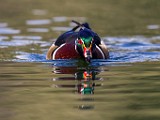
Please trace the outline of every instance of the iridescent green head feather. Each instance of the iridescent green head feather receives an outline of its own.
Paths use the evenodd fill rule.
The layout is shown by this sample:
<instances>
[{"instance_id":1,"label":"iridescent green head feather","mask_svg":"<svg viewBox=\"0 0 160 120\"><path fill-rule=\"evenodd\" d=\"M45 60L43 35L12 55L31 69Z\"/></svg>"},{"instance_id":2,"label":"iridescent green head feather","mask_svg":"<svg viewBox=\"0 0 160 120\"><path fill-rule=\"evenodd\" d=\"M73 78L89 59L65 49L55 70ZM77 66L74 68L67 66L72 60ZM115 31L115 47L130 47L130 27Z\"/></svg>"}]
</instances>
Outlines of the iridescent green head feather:
<instances>
[{"instance_id":1,"label":"iridescent green head feather","mask_svg":"<svg viewBox=\"0 0 160 120\"><path fill-rule=\"evenodd\" d=\"M85 29L81 29L78 34L78 38L76 42L77 48L77 50L81 55L82 56L89 62L90 62L90 60L92 57L92 48L93 36L91 30L84 28Z\"/></svg>"},{"instance_id":2,"label":"iridescent green head feather","mask_svg":"<svg viewBox=\"0 0 160 120\"><path fill-rule=\"evenodd\" d=\"M90 46L92 42L92 38L93 40L92 36L86 38L82 37L81 40L83 40L84 43L87 48L90 47Z\"/></svg>"}]
</instances>

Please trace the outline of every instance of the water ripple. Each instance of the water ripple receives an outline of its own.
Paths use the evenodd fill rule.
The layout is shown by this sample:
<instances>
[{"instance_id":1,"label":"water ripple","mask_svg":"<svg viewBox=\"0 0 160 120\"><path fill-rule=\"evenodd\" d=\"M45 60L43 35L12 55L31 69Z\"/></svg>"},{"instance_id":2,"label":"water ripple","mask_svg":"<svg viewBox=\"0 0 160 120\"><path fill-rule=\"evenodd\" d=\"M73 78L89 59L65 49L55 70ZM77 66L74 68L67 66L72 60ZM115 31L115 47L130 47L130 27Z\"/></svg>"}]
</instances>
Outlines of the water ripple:
<instances>
[{"instance_id":1,"label":"water ripple","mask_svg":"<svg viewBox=\"0 0 160 120\"><path fill-rule=\"evenodd\" d=\"M159 29L160 29L160 26L158 25L148 25L147 28L148 29L152 30Z\"/></svg>"},{"instance_id":2,"label":"water ripple","mask_svg":"<svg viewBox=\"0 0 160 120\"><path fill-rule=\"evenodd\" d=\"M160 59L160 46L159 41L160 43L160 37L158 36L149 37L139 36L133 36L131 37L104 37L103 39L108 46L110 51L110 60L114 60L114 61L126 63L129 62L136 62L153 61L159 61Z\"/></svg>"},{"instance_id":3,"label":"water ripple","mask_svg":"<svg viewBox=\"0 0 160 120\"><path fill-rule=\"evenodd\" d=\"M4 47L5 45L5 47L14 46L12 47L24 46L32 44L41 44L46 45L46 42L44 41L31 40L25 39L14 39L10 41L4 41L4 40L0 42L0 48ZM47 43L47 45L48 45L48 44Z\"/></svg>"},{"instance_id":4,"label":"water ripple","mask_svg":"<svg viewBox=\"0 0 160 120\"><path fill-rule=\"evenodd\" d=\"M51 23L51 20L47 19L39 19L35 20L27 20L26 23L28 25L46 25Z\"/></svg>"},{"instance_id":5,"label":"water ripple","mask_svg":"<svg viewBox=\"0 0 160 120\"><path fill-rule=\"evenodd\" d=\"M11 38L16 39L24 39L37 40L41 40L43 38L40 36L14 36Z\"/></svg>"},{"instance_id":6,"label":"water ripple","mask_svg":"<svg viewBox=\"0 0 160 120\"><path fill-rule=\"evenodd\" d=\"M0 36L0 41L5 40L10 38L7 36Z\"/></svg>"},{"instance_id":7,"label":"water ripple","mask_svg":"<svg viewBox=\"0 0 160 120\"><path fill-rule=\"evenodd\" d=\"M37 32L44 33L49 32L49 29L47 28L28 28L27 31L30 32Z\"/></svg>"},{"instance_id":8,"label":"water ripple","mask_svg":"<svg viewBox=\"0 0 160 120\"><path fill-rule=\"evenodd\" d=\"M22 31L16 29L10 28L0 28L0 34L18 34Z\"/></svg>"},{"instance_id":9,"label":"water ripple","mask_svg":"<svg viewBox=\"0 0 160 120\"><path fill-rule=\"evenodd\" d=\"M71 30L73 28L71 27L52 27L52 30L55 31L65 31L63 32Z\"/></svg>"},{"instance_id":10,"label":"water ripple","mask_svg":"<svg viewBox=\"0 0 160 120\"><path fill-rule=\"evenodd\" d=\"M33 9L32 12L34 15L46 15L48 11L47 10L37 9Z\"/></svg>"},{"instance_id":11,"label":"water ripple","mask_svg":"<svg viewBox=\"0 0 160 120\"><path fill-rule=\"evenodd\" d=\"M8 25L8 23L1 23L0 21L0 28L7 27Z\"/></svg>"},{"instance_id":12,"label":"water ripple","mask_svg":"<svg viewBox=\"0 0 160 120\"><path fill-rule=\"evenodd\" d=\"M86 21L86 18L84 17L73 17L59 16L55 16L57 17L53 17L53 21L56 22L64 22L73 20L77 20L82 22Z\"/></svg>"}]
</instances>

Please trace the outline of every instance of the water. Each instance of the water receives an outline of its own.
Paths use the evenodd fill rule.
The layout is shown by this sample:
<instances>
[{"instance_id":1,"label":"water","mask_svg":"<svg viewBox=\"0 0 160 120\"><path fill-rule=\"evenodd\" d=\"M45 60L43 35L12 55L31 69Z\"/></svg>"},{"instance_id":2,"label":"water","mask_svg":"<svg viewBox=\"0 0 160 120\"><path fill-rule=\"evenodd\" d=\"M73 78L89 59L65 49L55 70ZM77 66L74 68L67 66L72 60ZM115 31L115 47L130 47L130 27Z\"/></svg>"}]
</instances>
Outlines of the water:
<instances>
[{"instance_id":1,"label":"water","mask_svg":"<svg viewBox=\"0 0 160 120\"><path fill-rule=\"evenodd\" d=\"M52 120L50 119L62 120L66 119L77 120L87 119L98 120L160 120L160 88L160 77L159 73L160 69L160 36L159 31L160 27L159 16L160 9L159 8L160 2L155 0L151 1L147 0L136 1L128 0L114 1L110 0L99 2L95 0L91 2L81 0L76 3L72 0L69 3L64 0L60 1L43 0L35 1L6 1L0 2L0 17L1 17L0 24L0 120ZM52 42L62 33L72 28L75 25L69 22L73 19L82 22L89 21L94 30L101 36L101 38L108 47L110 52L110 58L106 60L92 60L89 65L79 60L46 60L45 57L47 51Z\"/></svg>"}]
</instances>

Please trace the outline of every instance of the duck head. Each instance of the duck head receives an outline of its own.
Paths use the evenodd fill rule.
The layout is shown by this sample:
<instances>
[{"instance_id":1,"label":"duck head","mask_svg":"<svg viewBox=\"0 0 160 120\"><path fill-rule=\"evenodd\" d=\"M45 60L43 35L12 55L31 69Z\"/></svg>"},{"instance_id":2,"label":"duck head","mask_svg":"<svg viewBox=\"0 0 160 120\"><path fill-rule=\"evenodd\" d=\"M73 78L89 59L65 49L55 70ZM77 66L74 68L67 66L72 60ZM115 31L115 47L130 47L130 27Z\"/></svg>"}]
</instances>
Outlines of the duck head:
<instances>
[{"instance_id":1,"label":"duck head","mask_svg":"<svg viewBox=\"0 0 160 120\"><path fill-rule=\"evenodd\" d=\"M92 31L86 28L82 29L78 32L78 37L76 41L75 42L75 47L77 52L88 62L90 62L92 58L92 53L95 47L93 36Z\"/></svg>"}]
</instances>

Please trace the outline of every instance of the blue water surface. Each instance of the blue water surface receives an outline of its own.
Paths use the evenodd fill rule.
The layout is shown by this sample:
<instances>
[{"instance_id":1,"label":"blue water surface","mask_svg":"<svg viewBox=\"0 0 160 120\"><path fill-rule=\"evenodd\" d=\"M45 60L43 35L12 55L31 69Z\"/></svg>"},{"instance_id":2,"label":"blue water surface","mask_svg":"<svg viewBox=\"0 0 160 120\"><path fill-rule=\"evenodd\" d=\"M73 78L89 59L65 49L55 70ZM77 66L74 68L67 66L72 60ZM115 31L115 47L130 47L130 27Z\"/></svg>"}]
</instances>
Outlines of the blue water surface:
<instances>
[{"instance_id":1,"label":"blue water surface","mask_svg":"<svg viewBox=\"0 0 160 120\"><path fill-rule=\"evenodd\" d=\"M91 63L91 65L96 66L111 65L123 63L133 63L138 62L155 61L159 61L160 59L160 36L147 37L141 36L133 36L129 37L103 37L102 39L108 47L110 55L110 58L105 60L101 59L93 59ZM19 52L19 55L16 56L16 60L15 58L14 61L21 62L38 62L53 63L54 65L61 66L61 65L64 66L72 65L76 64L78 60L46 60L45 58L46 52L45 49L43 54L31 53L23 52ZM40 43L43 44L43 43L44 42ZM48 44L46 43L45 43L46 45Z\"/></svg>"},{"instance_id":2,"label":"blue water surface","mask_svg":"<svg viewBox=\"0 0 160 120\"><path fill-rule=\"evenodd\" d=\"M10 27L7 23L1 23L0 34L0 48L1 50L5 49L10 48L7 52L9 52L6 54L10 54L14 53L14 56L8 59L4 58L0 58L2 61L6 61L27 62L36 62L53 63L54 65L61 66L75 65L77 64L77 60L46 60L45 56L48 49L52 43L56 38L46 40L46 38L44 41L43 35L39 35L44 32L46 35L49 30L49 29L46 31L42 31L36 30L40 28L33 28L33 26L41 25L46 24L51 24L51 21L47 19L43 19L41 20L30 20L26 21L27 27L29 26L30 27L25 30L31 34L29 35L22 35L20 34L21 30ZM159 61L160 59L160 36L148 36L139 35L129 36L109 36L105 35L107 36L101 37L101 38L107 46L109 50L110 58L105 60L100 59L94 60L91 61L91 65L95 66L112 65L117 64L142 62L151 61ZM53 32L65 31L60 26L59 29ZM33 30L38 34L35 35L31 35L34 34L30 31L28 31L28 29ZM38 50L36 50L35 46L39 46ZM30 25L31 23L32 27L31 29ZM74 25L70 25L71 28ZM51 27L51 31L52 29L54 27ZM47 28L43 28L41 29L45 29ZM58 19L60 18L55 18Z\"/></svg>"}]
</instances>

